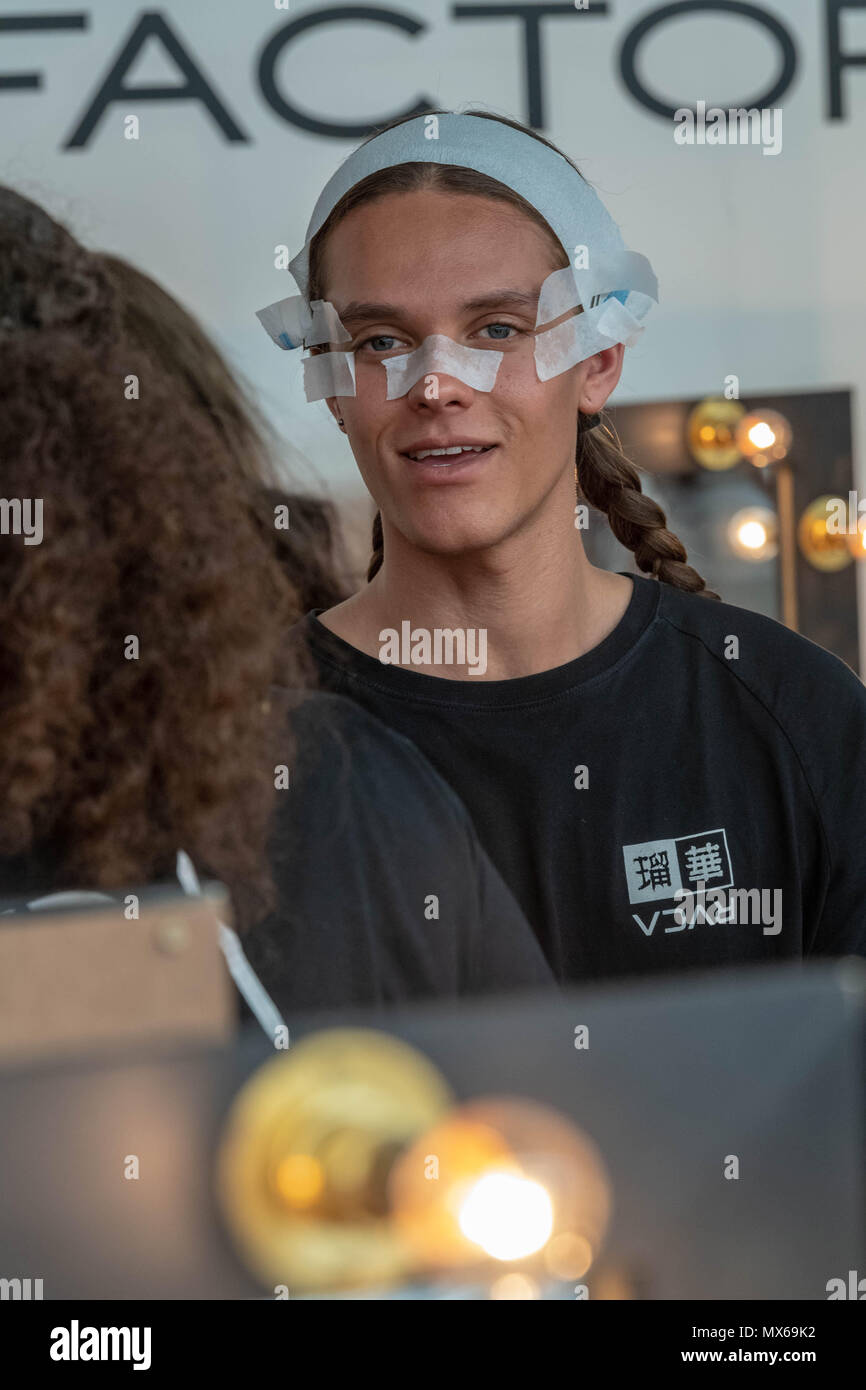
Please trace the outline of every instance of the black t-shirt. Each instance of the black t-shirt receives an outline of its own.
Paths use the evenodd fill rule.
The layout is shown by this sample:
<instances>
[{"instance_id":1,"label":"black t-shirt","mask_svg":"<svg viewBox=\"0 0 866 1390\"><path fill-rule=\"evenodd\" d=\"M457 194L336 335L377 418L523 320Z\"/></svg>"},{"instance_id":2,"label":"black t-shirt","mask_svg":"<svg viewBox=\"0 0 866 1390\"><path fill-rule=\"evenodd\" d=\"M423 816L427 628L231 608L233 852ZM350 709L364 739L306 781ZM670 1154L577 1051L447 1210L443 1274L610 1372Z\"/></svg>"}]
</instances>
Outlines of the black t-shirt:
<instances>
[{"instance_id":1,"label":"black t-shirt","mask_svg":"<svg viewBox=\"0 0 866 1390\"><path fill-rule=\"evenodd\" d=\"M443 998L556 987L550 969L517 903L482 849L464 806L413 744L349 701L320 691L291 714L295 743L289 790L279 793L269 855L279 896L278 910L243 937L244 953L278 1005L295 1009L358 1003L389 1003L425 997Z\"/></svg>"},{"instance_id":2,"label":"black t-shirt","mask_svg":"<svg viewBox=\"0 0 866 1390\"><path fill-rule=\"evenodd\" d=\"M323 691L311 694L295 709L296 698L274 688L271 702L290 711L293 739L288 788L278 792L268 852L278 899L274 912L240 938L245 957L287 1023L297 1010L356 1005L386 1005L426 997L446 998L532 989L555 989L554 978L523 914L481 847L460 800L411 743L351 702ZM24 909L51 892L89 887L57 879L58 846L45 844L28 855L0 860L0 913ZM170 865L156 887L177 884ZM107 896L122 902L122 891Z\"/></svg>"},{"instance_id":3,"label":"black t-shirt","mask_svg":"<svg viewBox=\"0 0 866 1390\"><path fill-rule=\"evenodd\" d=\"M328 631L313 611L293 630L313 651L323 685L349 696L414 742L465 803L483 845L520 902L558 978L570 981L817 954L866 954L866 689L845 662L772 619L634 575L633 596L619 624L596 648L555 669L512 680L452 680L378 662Z\"/></svg>"}]
</instances>

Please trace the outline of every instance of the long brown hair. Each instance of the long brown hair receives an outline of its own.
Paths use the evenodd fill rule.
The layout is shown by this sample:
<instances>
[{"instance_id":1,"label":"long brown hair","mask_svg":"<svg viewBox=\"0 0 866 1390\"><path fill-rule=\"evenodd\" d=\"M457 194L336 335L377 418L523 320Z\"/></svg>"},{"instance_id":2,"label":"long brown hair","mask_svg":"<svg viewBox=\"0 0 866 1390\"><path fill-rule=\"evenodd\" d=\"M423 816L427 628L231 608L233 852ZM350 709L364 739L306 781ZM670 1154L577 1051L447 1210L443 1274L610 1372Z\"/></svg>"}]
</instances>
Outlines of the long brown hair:
<instances>
[{"instance_id":1,"label":"long brown hair","mask_svg":"<svg viewBox=\"0 0 866 1390\"><path fill-rule=\"evenodd\" d=\"M681 540L668 529L665 513L655 501L643 493L638 467L627 457L608 418L602 413L602 422L591 431L584 428L579 418L575 463L577 495L605 514L614 537L634 554L638 569L675 587L716 599L720 596L707 589L704 579L687 562L687 552ZM468 168L425 162L409 162L378 171L361 180L340 199L310 244L308 299L323 298L322 268L325 243L334 226L358 206L391 193L431 189L487 197L511 204L533 220L547 234L559 267L570 265L569 257L550 227L534 207L514 190L495 179ZM549 141L517 121L479 109L470 109L463 114L503 123L539 141L562 156L580 174L578 167ZM382 564L383 538L381 515L377 512L373 525L373 552L366 579L371 580ZM452 113L432 109L382 125L369 139L420 115Z\"/></svg>"},{"instance_id":2,"label":"long brown hair","mask_svg":"<svg viewBox=\"0 0 866 1390\"><path fill-rule=\"evenodd\" d=\"M232 891L238 925L246 928L274 903L265 843L274 793L275 732L268 702L273 680L291 684L293 673L280 666L286 629L300 614L296 595L249 506L250 484L214 422L124 328L122 299L103 265L42 209L9 189L0 188L0 448L5 498L43 500L43 542L29 546L21 535L0 535L0 853L17 863L52 867L43 889L141 883L172 874L177 849L186 849L201 870L222 878Z\"/></svg>"}]
</instances>

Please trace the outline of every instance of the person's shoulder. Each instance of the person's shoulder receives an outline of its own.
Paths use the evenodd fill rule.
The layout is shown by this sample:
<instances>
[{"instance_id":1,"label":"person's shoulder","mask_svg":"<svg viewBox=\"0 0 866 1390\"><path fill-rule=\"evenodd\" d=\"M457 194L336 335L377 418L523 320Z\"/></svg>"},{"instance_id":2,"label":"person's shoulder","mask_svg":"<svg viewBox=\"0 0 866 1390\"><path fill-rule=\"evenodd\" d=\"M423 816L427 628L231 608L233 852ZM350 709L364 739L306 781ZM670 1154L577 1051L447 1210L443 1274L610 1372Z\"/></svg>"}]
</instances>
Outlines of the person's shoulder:
<instances>
[{"instance_id":1,"label":"person's shoulder","mask_svg":"<svg viewBox=\"0 0 866 1390\"><path fill-rule=\"evenodd\" d=\"M316 737L332 743L339 739L351 739L356 747L373 749L381 752L400 750L400 756L422 757L410 741L392 729L354 700L329 690L312 688L298 693L290 713L291 726L298 736Z\"/></svg>"},{"instance_id":2,"label":"person's shoulder","mask_svg":"<svg viewBox=\"0 0 866 1390\"><path fill-rule=\"evenodd\" d=\"M339 780L347 792L354 786L373 809L390 816L407 818L414 812L427 818L447 816L450 821L463 823L466 814L457 796L414 743L348 697L325 690L311 690L298 695L289 714L291 732L297 748L298 762L307 779L324 775L331 781Z\"/></svg>"},{"instance_id":3,"label":"person's shoulder","mask_svg":"<svg viewBox=\"0 0 866 1390\"><path fill-rule=\"evenodd\" d=\"M736 678L745 679L763 688L783 691L788 684L801 688L813 684L822 687L825 694L842 695L866 705L866 689L858 676L839 656L774 618L721 600L717 600L661 583L657 617L685 638L702 644Z\"/></svg>"},{"instance_id":4,"label":"person's shoulder","mask_svg":"<svg viewBox=\"0 0 866 1390\"><path fill-rule=\"evenodd\" d=\"M297 617L293 623L288 627L287 636L290 641L304 640L308 637L316 617L321 610L312 609Z\"/></svg>"}]
</instances>

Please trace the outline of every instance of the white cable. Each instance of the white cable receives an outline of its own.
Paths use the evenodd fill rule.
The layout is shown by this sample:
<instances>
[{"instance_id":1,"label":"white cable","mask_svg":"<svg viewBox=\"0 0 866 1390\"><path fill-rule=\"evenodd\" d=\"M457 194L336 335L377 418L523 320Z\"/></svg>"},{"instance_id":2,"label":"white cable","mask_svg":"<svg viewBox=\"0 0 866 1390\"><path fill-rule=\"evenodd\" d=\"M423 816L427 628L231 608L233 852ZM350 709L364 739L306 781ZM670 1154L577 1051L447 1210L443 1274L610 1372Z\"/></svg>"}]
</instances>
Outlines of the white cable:
<instances>
[{"instance_id":1,"label":"white cable","mask_svg":"<svg viewBox=\"0 0 866 1390\"><path fill-rule=\"evenodd\" d=\"M243 951L240 940L234 930L218 919L219 943L229 971L236 986L273 1046L277 1029L286 1025L278 1010L250 965ZM199 878L190 858L184 850L178 850L176 868L177 877L181 887L188 896L203 896Z\"/></svg>"}]
</instances>

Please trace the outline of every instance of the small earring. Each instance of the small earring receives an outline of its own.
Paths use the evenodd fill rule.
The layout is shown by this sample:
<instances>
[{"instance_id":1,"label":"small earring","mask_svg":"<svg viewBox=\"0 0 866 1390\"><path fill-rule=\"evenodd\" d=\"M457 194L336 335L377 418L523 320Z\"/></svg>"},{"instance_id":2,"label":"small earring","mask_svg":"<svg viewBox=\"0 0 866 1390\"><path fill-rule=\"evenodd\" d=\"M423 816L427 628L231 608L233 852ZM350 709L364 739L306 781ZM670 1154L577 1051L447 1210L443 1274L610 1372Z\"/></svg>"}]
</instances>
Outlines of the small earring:
<instances>
[{"instance_id":1,"label":"small earring","mask_svg":"<svg viewBox=\"0 0 866 1390\"><path fill-rule=\"evenodd\" d=\"M342 418L338 418L338 426L341 428L345 427L344 426L344 422Z\"/></svg>"}]
</instances>

